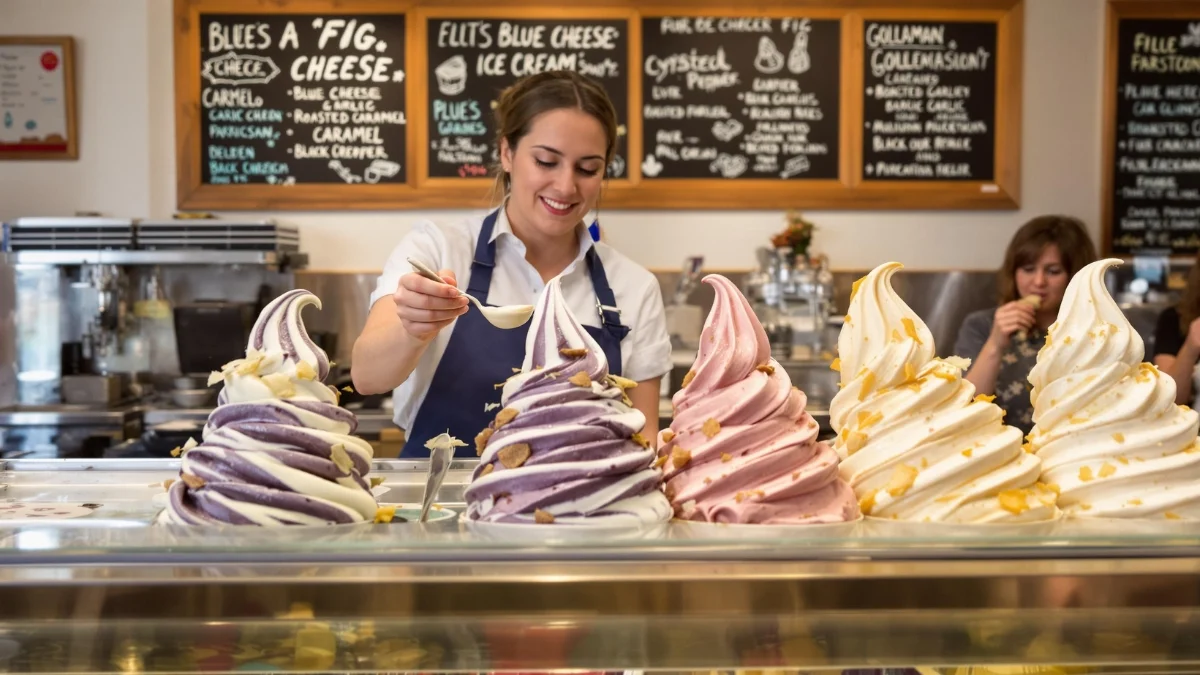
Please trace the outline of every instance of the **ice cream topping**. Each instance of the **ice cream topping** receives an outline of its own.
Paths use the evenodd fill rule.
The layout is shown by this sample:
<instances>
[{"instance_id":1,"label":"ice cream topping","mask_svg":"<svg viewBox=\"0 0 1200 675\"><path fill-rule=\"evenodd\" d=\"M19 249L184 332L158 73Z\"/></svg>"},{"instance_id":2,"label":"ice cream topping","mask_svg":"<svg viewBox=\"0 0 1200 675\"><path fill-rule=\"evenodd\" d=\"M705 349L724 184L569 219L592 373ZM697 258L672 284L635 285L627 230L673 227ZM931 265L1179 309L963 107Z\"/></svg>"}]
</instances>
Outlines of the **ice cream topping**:
<instances>
[{"instance_id":1,"label":"ice cream topping","mask_svg":"<svg viewBox=\"0 0 1200 675\"><path fill-rule=\"evenodd\" d=\"M833 446L841 457L840 474L851 483L865 515L899 520L968 523L1040 521L1058 516L1054 487L1038 483L1042 463L1022 448L1021 431L1003 423L1003 411L986 396L976 396L975 387L962 376L970 362L955 357L937 358L932 335L922 320L896 293L890 282L900 263L885 263L855 283L846 320L838 339L841 389L831 402L831 423L838 436Z\"/></svg>"},{"instance_id":2,"label":"ice cream topping","mask_svg":"<svg viewBox=\"0 0 1200 675\"><path fill-rule=\"evenodd\" d=\"M1035 426L1029 438L1031 446L1043 462L1043 480L1060 486L1060 504L1069 515L1081 517L1179 518L1200 519L1200 448L1196 441L1200 414L1175 402L1176 382L1145 361L1143 341L1111 296L1104 283L1105 271L1122 260L1106 258L1083 267L1069 283L1059 312L1029 377Z\"/></svg>"},{"instance_id":3,"label":"ice cream topping","mask_svg":"<svg viewBox=\"0 0 1200 675\"><path fill-rule=\"evenodd\" d=\"M254 325L244 358L230 362L210 379L210 385L223 381L223 389L203 431L201 444L183 448L180 478L170 486L168 504L161 521L172 524L295 525L322 525L371 521L378 507L366 479L373 454L369 443L352 435L358 423L353 413L338 406L338 391L322 382L331 369L328 357L307 335L300 312L307 305L321 306L319 298L305 290L292 290L277 298L264 309Z\"/></svg>"},{"instance_id":4,"label":"ice cream topping","mask_svg":"<svg viewBox=\"0 0 1200 675\"><path fill-rule=\"evenodd\" d=\"M673 398L675 413L671 428L661 431L659 455L665 471L666 491L679 519L724 523L804 524L846 522L860 517L854 493L837 474L838 455L824 442L817 442L818 425L805 410L806 396L792 385L786 370L771 357L768 338L749 303L732 282L720 275L709 275L703 281L715 288L714 304L701 333L698 355L682 389Z\"/></svg>"},{"instance_id":5,"label":"ice cream topping","mask_svg":"<svg viewBox=\"0 0 1200 675\"><path fill-rule=\"evenodd\" d=\"M670 506L660 489L662 473L652 466L656 453L639 433L646 421L625 393L634 383L610 374L603 350L571 314L563 301L559 278L547 284L530 324L522 369L503 384L501 407L491 424L474 439L481 460L466 491L467 518L489 522L611 526L635 526L663 522L670 518Z\"/></svg>"}]
</instances>

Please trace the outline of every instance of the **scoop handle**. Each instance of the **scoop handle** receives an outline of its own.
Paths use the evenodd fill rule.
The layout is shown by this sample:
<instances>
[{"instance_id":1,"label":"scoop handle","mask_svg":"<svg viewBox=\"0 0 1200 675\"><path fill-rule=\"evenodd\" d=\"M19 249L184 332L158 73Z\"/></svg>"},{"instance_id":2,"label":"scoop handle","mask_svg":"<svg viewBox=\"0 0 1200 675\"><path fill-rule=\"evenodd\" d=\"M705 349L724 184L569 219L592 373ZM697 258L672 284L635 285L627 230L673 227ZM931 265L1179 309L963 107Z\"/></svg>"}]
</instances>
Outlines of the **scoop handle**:
<instances>
[{"instance_id":1,"label":"scoop handle","mask_svg":"<svg viewBox=\"0 0 1200 675\"><path fill-rule=\"evenodd\" d=\"M428 266L411 257L406 259L413 268L416 273L423 277L441 284L449 286L449 284ZM461 291L457 291L460 296L464 295Z\"/></svg>"}]
</instances>

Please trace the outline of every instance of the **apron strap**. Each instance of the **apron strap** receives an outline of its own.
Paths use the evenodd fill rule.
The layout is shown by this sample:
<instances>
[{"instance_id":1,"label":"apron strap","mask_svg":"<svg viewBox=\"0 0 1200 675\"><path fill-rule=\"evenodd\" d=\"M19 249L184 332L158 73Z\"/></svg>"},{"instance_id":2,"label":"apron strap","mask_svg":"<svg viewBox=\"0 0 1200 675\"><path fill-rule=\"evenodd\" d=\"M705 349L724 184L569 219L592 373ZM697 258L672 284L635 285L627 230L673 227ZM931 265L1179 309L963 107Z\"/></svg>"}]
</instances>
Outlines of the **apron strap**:
<instances>
[{"instance_id":1,"label":"apron strap","mask_svg":"<svg viewBox=\"0 0 1200 675\"><path fill-rule=\"evenodd\" d=\"M477 241L468 284L468 293L484 304L487 304L495 262L496 246L492 238L499 211L498 209L487 214L483 220L481 230Z\"/></svg>"},{"instance_id":2,"label":"apron strap","mask_svg":"<svg viewBox=\"0 0 1200 675\"><path fill-rule=\"evenodd\" d=\"M631 329L621 324L621 311L616 305L615 295L609 284L603 265L594 246L589 248L585 256L593 288L597 298L597 310L602 322L603 328L619 342L627 336Z\"/></svg>"}]
</instances>

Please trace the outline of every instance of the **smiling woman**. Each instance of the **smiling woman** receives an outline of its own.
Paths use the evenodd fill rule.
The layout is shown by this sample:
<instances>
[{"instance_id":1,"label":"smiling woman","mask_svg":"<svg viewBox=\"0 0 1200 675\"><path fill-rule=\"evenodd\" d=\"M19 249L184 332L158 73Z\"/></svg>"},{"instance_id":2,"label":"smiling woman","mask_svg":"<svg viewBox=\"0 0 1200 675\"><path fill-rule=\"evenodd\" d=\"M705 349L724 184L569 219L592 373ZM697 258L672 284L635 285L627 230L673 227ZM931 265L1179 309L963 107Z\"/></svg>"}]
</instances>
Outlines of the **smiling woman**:
<instances>
[{"instance_id":1,"label":"smiling woman","mask_svg":"<svg viewBox=\"0 0 1200 675\"><path fill-rule=\"evenodd\" d=\"M550 280L560 279L563 304L603 350L610 372L636 384L627 395L646 420L640 434L647 439L656 437L660 378L671 369L670 348L659 284L652 274L602 242L594 241L589 232L617 141L617 114L611 101L596 81L572 71L551 71L522 79L500 94L495 110L498 154L494 199L498 207L483 216L444 226L423 220L393 251L370 299L371 309L365 329L354 345L352 374L359 393L394 391L395 422L407 433L402 457L429 456L423 442L448 430L455 438L471 438L490 425L499 403L502 385L524 361L528 325L506 331L490 325L460 294L460 288L487 305L536 305ZM424 278L410 269L409 257L439 271L443 284Z\"/></svg>"}]
</instances>

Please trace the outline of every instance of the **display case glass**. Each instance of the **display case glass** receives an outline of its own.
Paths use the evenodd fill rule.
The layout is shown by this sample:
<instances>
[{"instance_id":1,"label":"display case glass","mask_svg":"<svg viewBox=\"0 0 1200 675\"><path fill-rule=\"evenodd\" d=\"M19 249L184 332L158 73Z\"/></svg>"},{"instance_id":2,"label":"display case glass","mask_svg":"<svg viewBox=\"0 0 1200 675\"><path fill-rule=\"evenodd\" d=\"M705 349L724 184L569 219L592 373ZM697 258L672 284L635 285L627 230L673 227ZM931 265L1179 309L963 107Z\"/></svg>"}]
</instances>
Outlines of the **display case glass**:
<instances>
[{"instance_id":1,"label":"display case glass","mask_svg":"<svg viewBox=\"0 0 1200 675\"><path fill-rule=\"evenodd\" d=\"M13 461L0 468L0 507L48 510L0 521L0 672L216 672L275 669L288 672L715 671L910 669L920 672L1185 672L1200 667L1200 524L1187 521L1060 521L1042 525L959 527L871 520L834 527L744 528L674 523L637 532L584 530L560 527L484 528L458 519L472 462L455 462L431 521L314 528L186 528L151 524L163 505L163 482L177 475L177 461L107 460L99 462ZM381 503L418 503L425 477L422 463L380 461L372 472L384 478Z\"/></svg>"}]
</instances>

